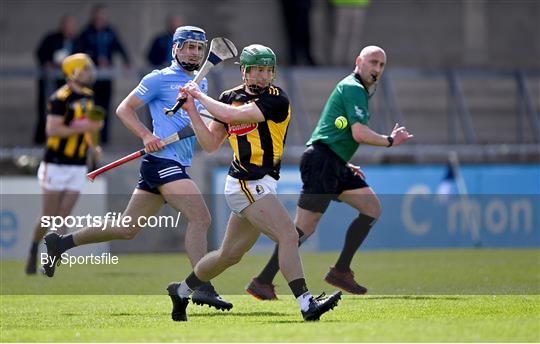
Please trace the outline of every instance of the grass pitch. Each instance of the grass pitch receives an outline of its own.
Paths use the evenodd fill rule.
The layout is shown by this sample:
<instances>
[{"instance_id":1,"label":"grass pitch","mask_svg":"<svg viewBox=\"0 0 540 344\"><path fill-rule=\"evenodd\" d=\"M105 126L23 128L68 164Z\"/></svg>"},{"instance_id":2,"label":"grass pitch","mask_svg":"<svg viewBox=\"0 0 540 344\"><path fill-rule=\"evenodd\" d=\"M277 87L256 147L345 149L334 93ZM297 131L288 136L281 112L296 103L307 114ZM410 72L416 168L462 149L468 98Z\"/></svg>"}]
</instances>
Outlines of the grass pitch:
<instances>
[{"instance_id":1,"label":"grass pitch","mask_svg":"<svg viewBox=\"0 0 540 344\"><path fill-rule=\"evenodd\" d=\"M243 287L265 262L267 256L248 256L239 264L215 280L216 289L234 303L234 308L228 313L190 304L188 308L189 323L175 323L170 320L170 301L164 290L169 281L180 279L190 271L185 255L120 255L120 264L113 266L61 266L53 279L38 276L28 277L23 274L23 262L1 261L1 341L126 342L153 342L158 341L181 342L330 342L390 341L411 342L419 341L488 342L508 341L540 342L540 250L490 250L443 250L382 252L360 252L354 260L358 279L370 289L369 296L344 295L338 307L315 323L304 323L294 299L281 275L276 280L280 301L262 302L243 294ZM302 254L309 288L315 293L324 290L329 292L334 289L321 281L327 269L336 259L336 254Z\"/></svg>"}]
</instances>

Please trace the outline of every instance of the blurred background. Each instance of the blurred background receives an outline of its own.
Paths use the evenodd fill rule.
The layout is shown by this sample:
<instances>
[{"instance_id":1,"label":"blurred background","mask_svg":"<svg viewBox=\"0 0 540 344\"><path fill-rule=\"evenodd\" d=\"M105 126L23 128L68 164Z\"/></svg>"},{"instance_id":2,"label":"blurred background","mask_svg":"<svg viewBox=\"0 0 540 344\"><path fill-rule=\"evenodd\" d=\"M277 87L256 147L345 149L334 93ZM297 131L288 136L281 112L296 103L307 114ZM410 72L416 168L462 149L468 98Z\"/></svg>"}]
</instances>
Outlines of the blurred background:
<instances>
[{"instance_id":1,"label":"blurred background","mask_svg":"<svg viewBox=\"0 0 540 344\"><path fill-rule=\"evenodd\" d=\"M29 242L31 229L40 209L39 189L35 175L43 151L45 100L63 82L57 67L62 58L81 47L81 33L90 26L111 27L115 42L97 63L99 70L100 103L110 112L107 128L101 135L105 141L102 165L140 148L141 144L114 116L115 108L147 72L169 64L169 29L183 24L204 27L209 38L221 36L231 39L239 49L254 42L269 46L278 54L278 84L289 94L293 111L287 141L280 191L292 216L301 185L297 166L301 153L335 84L353 70L355 58L364 45L383 46L388 56L387 69L370 104L371 129L388 134L396 121L405 126L416 136L412 142L395 149L361 147L352 161L363 167L374 190L381 195L385 214L366 243L366 248L485 247L540 246L540 115L540 2L532 0L463 0L449 1L333 0L117 1L68 1L0 0L0 168L2 191L1 247L4 257L23 257ZM220 194L232 152L227 144L212 157L199 150L190 173L208 199L213 216L212 243L218 245L229 212ZM87 188L75 212L122 211L138 178L138 162L133 162L106 174ZM305 244L308 250L339 250L348 224L355 214L335 204L325 217L316 236ZM144 233L132 242L113 242L109 248L112 252L147 251L176 251L183 246L183 230ZM241 83L239 70L229 61L208 74L210 95L217 96L222 90ZM441 193L453 194L444 204L435 199L443 181L455 184ZM474 220L461 208L468 208L464 196L473 201ZM447 164L450 152L455 152L457 164ZM149 125L148 114L143 108L138 115ZM272 244L264 239L256 246L263 250ZM162 213L173 214L169 208Z\"/></svg>"}]
</instances>

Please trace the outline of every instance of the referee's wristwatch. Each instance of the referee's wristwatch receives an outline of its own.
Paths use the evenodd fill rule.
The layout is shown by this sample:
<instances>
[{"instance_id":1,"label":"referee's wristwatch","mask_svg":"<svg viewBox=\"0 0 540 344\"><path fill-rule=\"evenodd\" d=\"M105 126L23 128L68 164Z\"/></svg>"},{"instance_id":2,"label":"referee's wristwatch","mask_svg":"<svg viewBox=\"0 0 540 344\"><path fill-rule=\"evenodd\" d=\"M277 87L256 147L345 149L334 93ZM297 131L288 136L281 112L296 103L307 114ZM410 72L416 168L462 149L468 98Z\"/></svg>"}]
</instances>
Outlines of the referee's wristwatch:
<instances>
[{"instance_id":1,"label":"referee's wristwatch","mask_svg":"<svg viewBox=\"0 0 540 344\"><path fill-rule=\"evenodd\" d=\"M394 138L390 136L387 136L388 143L387 147L391 147L392 146L394 142Z\"/></svg>"}]
</instances>

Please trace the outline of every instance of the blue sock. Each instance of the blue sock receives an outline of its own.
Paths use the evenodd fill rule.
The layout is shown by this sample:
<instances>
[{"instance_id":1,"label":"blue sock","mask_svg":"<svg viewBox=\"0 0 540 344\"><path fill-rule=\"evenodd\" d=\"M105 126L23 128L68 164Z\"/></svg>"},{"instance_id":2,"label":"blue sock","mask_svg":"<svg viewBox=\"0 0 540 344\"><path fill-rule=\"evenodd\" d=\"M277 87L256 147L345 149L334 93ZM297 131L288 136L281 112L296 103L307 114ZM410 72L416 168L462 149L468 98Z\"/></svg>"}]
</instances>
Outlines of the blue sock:
<instances>
[{"instance_id":1,"label":"blue sock","mask_svg":"<svg viewBox=\"0 0 540 344\"><path fill-rule=\"evenodd\" d=\"M73 235L72 234L68 234L70 235L61 236L59 243L59 247L62 252L64 252L76 246L73 239Z\"/></svg>"}]
</instances>

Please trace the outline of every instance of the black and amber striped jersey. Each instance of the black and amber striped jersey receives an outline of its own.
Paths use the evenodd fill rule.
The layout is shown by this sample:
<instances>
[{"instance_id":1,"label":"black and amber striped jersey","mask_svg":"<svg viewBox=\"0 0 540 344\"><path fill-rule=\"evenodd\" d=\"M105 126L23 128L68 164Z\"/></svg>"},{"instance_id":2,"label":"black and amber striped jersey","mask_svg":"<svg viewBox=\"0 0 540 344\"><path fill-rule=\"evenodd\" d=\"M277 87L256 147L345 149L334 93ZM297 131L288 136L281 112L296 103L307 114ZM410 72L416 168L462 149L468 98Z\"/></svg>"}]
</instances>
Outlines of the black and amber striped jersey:
<instances>
[{"instance_id":1,"label":"black and amber striped jersey","mask_svg":"<svg viewBox=\"0 0 540 344\"><path fill-rule=\"evenodd\" d=\"M83 93L74 92L68 85L64 85L55 92L49 99L47 106L47 114L54 116L62 116L64 125L69 126L72 122L86 118L85 115L93 106L93 91L84 88ZM57 164L80 165L85 165L86 161L88 146L84 133L70 135L69 137L50 136L47 140L44 161Z\"/></svg>"},{"instance_id":2,"label":"black and amber striped jersey","mask_svg":"<svg viewBox=\"0 0 540 344\"><path fill-rule=\"evenodd\" d=\"M274 178L279 180L279 174L284 147L290 120L291 110L288 98L284 91L279 87L272 85L259 95L251 95L245 92L243 85L237 87L222 93L219 99L221 102L235 106L239 106L254 101L264 116L265 121L257 123L225 124L229 137L229 142L234 152L234 157L229 170L229 175L240 180L255 180L263 178L267 174Z\"/></svg>"}]
</instances>

